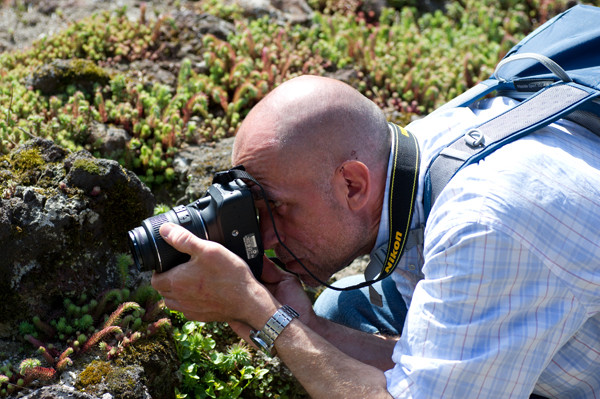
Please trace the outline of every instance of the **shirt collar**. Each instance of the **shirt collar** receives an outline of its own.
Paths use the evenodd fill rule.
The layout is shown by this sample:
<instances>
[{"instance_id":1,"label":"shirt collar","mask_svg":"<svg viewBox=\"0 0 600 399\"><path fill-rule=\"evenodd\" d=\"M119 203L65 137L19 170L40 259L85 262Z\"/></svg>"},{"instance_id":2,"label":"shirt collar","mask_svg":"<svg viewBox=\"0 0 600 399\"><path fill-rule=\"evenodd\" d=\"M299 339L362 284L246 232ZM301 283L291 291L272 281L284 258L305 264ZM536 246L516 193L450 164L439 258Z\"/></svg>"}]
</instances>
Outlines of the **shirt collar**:
<instances>
[{"instance_id":1,"label":"shirt collar","mask_svg":"<svg viewBox=\"0 0 600 399\"><path fill-rule=\"evenodd\" d=\"M388 239L389 227L389 213L388 209L389 199L389 189L390 181L394 150L394 140L391 140L392 145L391 145L387 168L386 183L384 191L384 196L377 238L373 250L387 243ZM390 137L393 133L390 127Z\"/></svg>"}]
</instances>

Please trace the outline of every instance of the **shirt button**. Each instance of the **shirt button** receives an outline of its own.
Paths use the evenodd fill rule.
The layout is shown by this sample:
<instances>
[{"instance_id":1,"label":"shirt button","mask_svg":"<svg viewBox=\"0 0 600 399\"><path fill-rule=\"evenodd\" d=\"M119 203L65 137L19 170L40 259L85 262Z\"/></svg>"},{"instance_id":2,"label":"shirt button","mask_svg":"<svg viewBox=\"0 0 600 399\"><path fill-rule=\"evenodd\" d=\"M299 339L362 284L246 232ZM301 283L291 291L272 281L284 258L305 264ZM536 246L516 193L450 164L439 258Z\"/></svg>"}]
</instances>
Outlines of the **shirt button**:
<instances>
[{"instance_id":1,"label":"shirt button","mask_svg":"<svg viewBox=\"0 0 600 399\"><path fill-rule=\"evenodd\" d=\"M413 271L416 270L416 266L413 264L409 264L408 268Z\"/></svg>"}]
</instances>

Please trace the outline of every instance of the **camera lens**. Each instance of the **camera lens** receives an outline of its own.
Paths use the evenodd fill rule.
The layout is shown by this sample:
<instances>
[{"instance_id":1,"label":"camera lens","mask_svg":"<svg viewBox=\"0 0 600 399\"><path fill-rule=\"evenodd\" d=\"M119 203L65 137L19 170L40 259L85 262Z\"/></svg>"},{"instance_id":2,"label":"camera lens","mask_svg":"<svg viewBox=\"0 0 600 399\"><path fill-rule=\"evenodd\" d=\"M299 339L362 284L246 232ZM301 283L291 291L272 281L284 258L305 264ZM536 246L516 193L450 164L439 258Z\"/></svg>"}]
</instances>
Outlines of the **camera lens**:
<instances>
[{"instance_id":1,"label":"camera lens","mask_svg":"<svg viewBox=\"0 0 600 399\"><path fill-rule=\"evenodd\" d=\"M202 218L198 210L192 207L178 206L165 213L143 220L141 226L129 231L129 244L135 263L139 270L163 272L190 259L189 255L178 251L164 241L159 232L160 226L167 222L171 222L181 225L189 230L200 238L206 239L206 232Z\"/></svg>"},{"instance_id":2,"label":"camera lens","mask_svg":"<svg viewBox=\"0 0 600 399\"><path fill-rule=\"evenodd\" d=\"M139 227L129 231L129 244L136 266L140 270L163 272L189 260L191 256L177 251L163 240L159 232L160 226L167 222L179 224L201 239L210 240L221 244L244 260L258 279L262 273L263 249L255 206L251 191L242 180L237 180L220 183L212 183L205 196L186 206L180 205L163 214L145 219Z\"/></svg>"}]
</instances>

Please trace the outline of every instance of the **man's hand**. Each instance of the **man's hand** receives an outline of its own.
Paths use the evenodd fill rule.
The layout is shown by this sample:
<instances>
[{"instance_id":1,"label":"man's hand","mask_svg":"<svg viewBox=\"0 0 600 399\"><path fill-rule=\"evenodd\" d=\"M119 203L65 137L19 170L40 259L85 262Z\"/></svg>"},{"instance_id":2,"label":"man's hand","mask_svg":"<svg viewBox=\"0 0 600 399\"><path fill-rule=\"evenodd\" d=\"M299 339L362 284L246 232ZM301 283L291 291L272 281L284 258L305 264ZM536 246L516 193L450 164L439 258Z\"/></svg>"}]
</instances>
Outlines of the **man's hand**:
<instances>
[{"instance_id":1,"label":"man's hand","mask_svg":"<svg viewBox=\"0 0 600 399\"><path fill-rule=\"evenodd\" d=\"M265 288L253 276L247 264L240 258L218 243L200 239L183 227L170 223L166 223L160 227L161 236L176 249L191 256L189 261L161 274L155 273L152 278L152 285L165 299L166 307L180 311L189 319L204 321L240 322L256 328L263 325L270 316L278 308L278 304Z\"/></svg>"},{"instance_id":2,"label":"man's hand","mask_svg":"<svg viewBox=\"0 0 600 399\"><path fill-rule=\"evenodd\" d=\"M300 314L300 320L307 324L315 321L317 317L313 310L311 301L306 294L298 278L292 274L284 271L279 268L270 260L265 255L263 263L263 271L261 277L262 282L279 303L289 305ZM249 342L249 336L251 328L244 324L230 322L229 325L242 338Z\"/></svg>"},{"instance_id":3,"label":"man's hand","mask_svg":"<svg viewBox=\"0 0 600 399\"><path fill-rule=\"evenodd\" d=\"M262 277L265 285L260 284L254 277L245 262L220 244L200 239L184 228L171 223L165 223L160 229L161 236L178 251L190 254L191 260L164 273L153 275L152 284L163 296L168 307L183 312L187 318L202 321L225 321L241 336L247 340L250 329L261 329L282 303L290 304L302 315L300 320L294 319L275 342L279 355L314 398L382 397L390 398L386 390L386 381L382 372L344 354L303 323L303 319L308 322L317 320L310 303L297 278L280 270L266 259ZM337 341L344 340L347 334L336 334ZM332 396L331 389L338 394ZM358 341L359 348L362 342Z\"/></svg>"},{"instance_id":4,"label":"man's hand","mask_svg":"<svg viewBox=\"0 0 600 399\"><path fill-rule=\"evenodd\" d=\"M265 257L261 279L264 285L268 288L271 293L280 303L289 305L297 311L301 315L300 318L304 323L308 323L310 317L316 317L312 308L312 304L305 291L300 281L296 276L277 267L272 261Z\"/></svg>"}]
</instances>

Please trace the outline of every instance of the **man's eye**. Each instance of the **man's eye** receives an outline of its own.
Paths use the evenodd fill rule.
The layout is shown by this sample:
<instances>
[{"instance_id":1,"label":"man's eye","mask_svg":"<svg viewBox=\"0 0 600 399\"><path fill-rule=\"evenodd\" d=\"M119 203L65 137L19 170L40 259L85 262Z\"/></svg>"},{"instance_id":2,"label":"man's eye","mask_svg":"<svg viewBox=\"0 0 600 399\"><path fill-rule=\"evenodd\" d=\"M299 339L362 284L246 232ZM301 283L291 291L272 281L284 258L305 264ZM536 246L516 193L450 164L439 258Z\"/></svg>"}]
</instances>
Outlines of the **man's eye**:
<instances>
[{"instance_id":1,"label":"man's eye","mask_svg":"<svg viewBox=\"0 0 600 399\"><path fill-rule=\"evenodd\" d=\"M281 201L269 200L268 202L270 207L274 209L279 207L283 204L282 203Z\"/></svg>"},{"instance_id":2,"label":"man's eye","mask_svg":"<svg viewBox=\"0 0 600 399\"><path fill-rule=\"evenodd\" d=\"M266 200L265 199L265 198L260 191L252 191L252 196L255 202ZM268 199L267 201L266 201L271 209L274 209L280 207L283 203L280 201Z\"/></svg>"}]
</instances>

